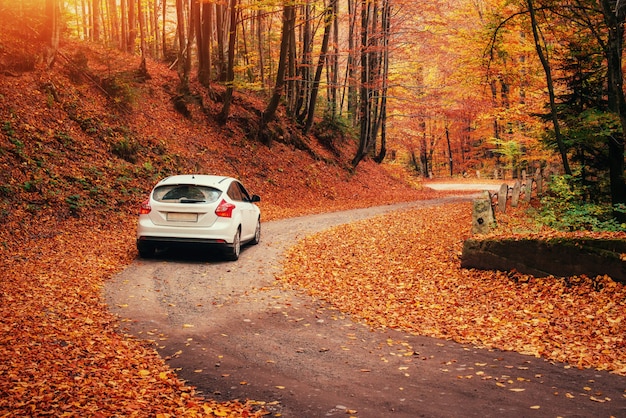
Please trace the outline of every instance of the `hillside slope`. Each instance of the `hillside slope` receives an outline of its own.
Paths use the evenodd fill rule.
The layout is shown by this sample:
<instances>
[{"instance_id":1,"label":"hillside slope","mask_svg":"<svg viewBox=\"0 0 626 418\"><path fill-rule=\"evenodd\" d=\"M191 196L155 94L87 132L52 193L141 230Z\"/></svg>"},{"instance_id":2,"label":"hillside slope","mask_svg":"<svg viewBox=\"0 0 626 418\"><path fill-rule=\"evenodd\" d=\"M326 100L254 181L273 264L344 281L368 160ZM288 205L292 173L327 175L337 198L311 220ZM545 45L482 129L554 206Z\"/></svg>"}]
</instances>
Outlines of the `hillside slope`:
<instances>
[{"instance_id":1,"label":"hillside slope","mask_svg":"<svg viewBox=\"0 0 626 418\"><path fill-rule=\"evenodd\" d=\"M157 179L175 173L194 172L226 174L241 178L249 189L263 197L262 205L266 219L300 213L303 206L309 211L327 210L331 207L347 207L399 199L408 200L415 196L415 190L388 175L382 168L366 161L352 174L346 166L355 145L349 142L338 144L343 151L337 155L319 144L314 138L302 138L284 118L274 123L275 140L268 146L255 139L255 125L265 101L251 93L236 94L231 118L224 126L214 121L221 104L210 99L205 88L192 85L193 101L187 101L188 118L175 109L178 80L176 73L160 63L148 62L149 80L138 74L139 58L119 54L114 51L69 42L64 44L56 64L51 71L42 70L36 59L37 44L23 45L6 38L10 34L3 34L0 79L0 184L0 222L5 223L15 217L48 216L59 217L92 215L101 212L133 211L136 205Z\"/></svg>"},{"instance_id":2,"label":"hillside slope","mask_svg":"<svg viewBox=\"0 0 626 418\"><path fill-rule=\"evenodd\" d=\"M269 147L250 135L264 102L251 94L236 94L231 119L222 127L213 118L220 106L203 89L193 85L194 102L188 106L188 117L175 110L177 75L162 64L148 61L149 80L136 72L140 59L97 47L70 42L63 44L55 67L44 71L38 58L43 47L27 25L11 24L0 31L0 266L0 414L23 415L66 414L80 416L142 415L147 416L253 416L259 413L256 404L233 402L219 404L201 399L170 370L149 343L122 334L118 319L111 315L101 296L102 283L137 257L134 246L135 212L156 180L170 174L186 172L218 173L240 177L252 193L260 194L263 220L302 214L422 198L435 194L409 185L372 162L363 162L354 173L344 166L351 152L350 143L345 144L346 153L333 153L311 138L300 138L283 118L270 127L278 135Z\"/></svg>"}]
</instances>

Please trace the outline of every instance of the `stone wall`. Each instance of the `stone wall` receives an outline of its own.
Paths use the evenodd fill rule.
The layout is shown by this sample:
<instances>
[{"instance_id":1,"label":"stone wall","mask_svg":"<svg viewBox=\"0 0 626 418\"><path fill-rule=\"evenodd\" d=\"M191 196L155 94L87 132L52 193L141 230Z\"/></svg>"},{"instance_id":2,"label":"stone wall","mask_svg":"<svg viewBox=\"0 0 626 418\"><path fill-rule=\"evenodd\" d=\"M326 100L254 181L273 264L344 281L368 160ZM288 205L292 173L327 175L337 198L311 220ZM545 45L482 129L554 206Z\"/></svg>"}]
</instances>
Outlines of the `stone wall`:
<instances>
[{"instance_id":1,"label":"stone wall","mask_svg":"<svg viewBox=\"0 0 626 418\"><path fill-rule=\"evenodd\" d=\"M572 239L557 238L548 240L524 239L469 239L465 241L461 259L461 267L485 270L516 271L538 277L554 276L567 277L585 275L589 277L595 277L599 275L608 275L615 281L626 283L626 241L622 240L598 239Z\"/></svg>"}]
</instances>

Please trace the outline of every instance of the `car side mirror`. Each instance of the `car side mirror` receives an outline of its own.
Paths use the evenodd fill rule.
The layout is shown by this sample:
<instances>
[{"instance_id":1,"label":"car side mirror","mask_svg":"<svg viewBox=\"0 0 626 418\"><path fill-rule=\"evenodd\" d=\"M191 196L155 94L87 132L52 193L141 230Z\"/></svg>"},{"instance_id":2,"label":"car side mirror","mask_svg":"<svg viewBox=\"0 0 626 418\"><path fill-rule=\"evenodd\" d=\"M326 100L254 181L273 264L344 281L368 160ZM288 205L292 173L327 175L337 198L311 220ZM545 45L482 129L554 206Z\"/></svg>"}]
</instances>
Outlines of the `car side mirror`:
<instances>
[{"instance_id":1,"label":"car side mirror","mask_svg":"<svg viewBox=\"0 0 626 418\"><path fill-rule=\"evenodd\" d=\"M259 196L255 194L253 195L252 196L250 201L251 203L260 202L261 200L260 196Z\"/></svg>"}]
</instances>

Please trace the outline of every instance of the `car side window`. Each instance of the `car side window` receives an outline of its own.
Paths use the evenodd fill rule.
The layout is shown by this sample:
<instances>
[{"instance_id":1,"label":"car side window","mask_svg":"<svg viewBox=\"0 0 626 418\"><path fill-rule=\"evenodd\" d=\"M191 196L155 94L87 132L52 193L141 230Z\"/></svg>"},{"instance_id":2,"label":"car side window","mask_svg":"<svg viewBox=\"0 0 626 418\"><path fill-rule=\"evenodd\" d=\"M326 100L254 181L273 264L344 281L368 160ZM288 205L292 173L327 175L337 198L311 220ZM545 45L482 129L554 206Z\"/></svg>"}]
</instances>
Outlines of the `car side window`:
<instances>
[{"instance_id":1,"label":"car side window","mask_svg":"<svg viewBox=\"0 0 626 418\"><path fill-rule=\"evenodd\" d=\"M241 190L239 186L239 183L235 182L232 182L230 186L227 193L230 198L235 201L242 201L244 200L244 196L242 195Z\"/></svg>"},{"instance_id":2,"label":"car side window","mask_svg":"<svg viewBox=\"0 0 626 418\"><path fill-rule=\"evenodd\" d=\"M251 199L250 195L245 188L241 183L238 183L238 184L240 188L243 200L249 202L251 201Z\"/></svg>"}]
</instances>

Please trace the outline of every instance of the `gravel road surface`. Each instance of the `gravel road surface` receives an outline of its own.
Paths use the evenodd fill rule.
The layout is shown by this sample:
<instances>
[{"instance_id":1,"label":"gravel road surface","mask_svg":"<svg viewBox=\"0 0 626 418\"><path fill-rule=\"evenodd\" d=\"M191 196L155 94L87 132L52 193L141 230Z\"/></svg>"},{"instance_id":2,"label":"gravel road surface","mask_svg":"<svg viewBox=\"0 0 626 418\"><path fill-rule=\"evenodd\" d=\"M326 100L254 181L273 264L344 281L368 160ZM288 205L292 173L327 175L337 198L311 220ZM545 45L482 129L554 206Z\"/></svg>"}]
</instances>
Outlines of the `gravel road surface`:
<instances>
[{"instance_id":1,"label":"gravel road surface","mask_svg":"<svg viewBox=\"0 0 626 418\"><path fill-rule=\"evenodd\" d=\"M291 417L498 417L626 417L626 378L593 370L582 370L515 353L483 349L391 330L375 330L326 304L299 292L282 289L276 283L275 274L280 273L281 254L301 237L330 227L398 210L438 205L471 197L448 198L295 218L264 223L260 245L244 247L239 262L225 262L213 255L187 251L171 251L154 260L137 260L123 272L106 283L105 296L111 310L121 318L124 331L143 339L154 340L158 350L179 375L206 396L215 400L250 399L266 402L265 408L274 416Z\"/></svg>"}]
</instances>

